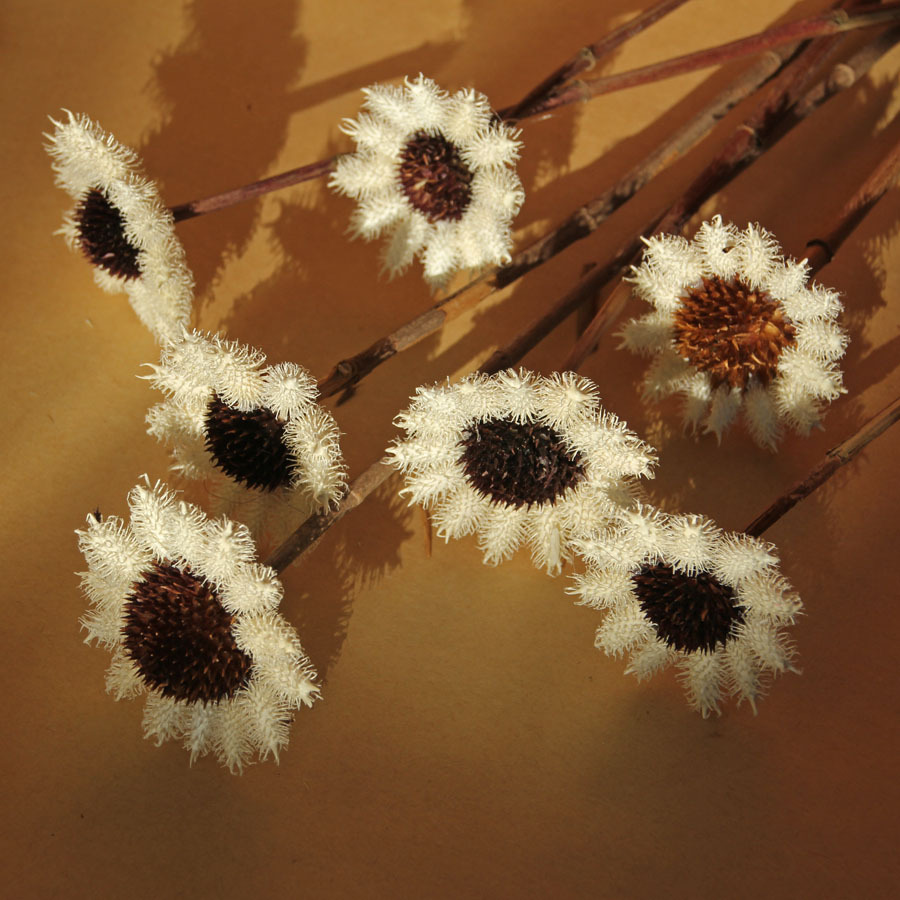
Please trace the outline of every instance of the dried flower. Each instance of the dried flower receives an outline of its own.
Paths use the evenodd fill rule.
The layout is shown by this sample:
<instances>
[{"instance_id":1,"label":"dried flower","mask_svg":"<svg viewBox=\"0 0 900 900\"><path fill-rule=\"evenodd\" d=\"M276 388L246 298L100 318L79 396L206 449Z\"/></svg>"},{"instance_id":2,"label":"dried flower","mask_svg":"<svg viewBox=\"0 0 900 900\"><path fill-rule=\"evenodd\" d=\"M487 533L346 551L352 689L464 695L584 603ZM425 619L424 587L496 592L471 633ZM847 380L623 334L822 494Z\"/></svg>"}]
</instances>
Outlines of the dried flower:
<instances>
[{"instance_id":1,"label":"dried flower","mask_svg":"<svg viewBox=\"0 0 900 900\"><path fill-rule=\"evenodd\" d=\"M818 424L825 405L845 391L837 364L847 345L847 336L835 321L842 308L836 293L817 284L807 285L807 261L784 260L773 236L755 224L741 232L717 216L702 225L692 242L670 235L658 235L648 240L642 264L634 270L635 292L654 306L655 311L629 322L622 331L623 345L636 352L657 357L645 376L645 394L656 398L679 392L684 396L684 424L693 428L700 424L720 438L741 408L753 439L763 447L776 448L781 422L804 435Z\"/></svg>"},{"instance_id":2,"label":"dried flower","mask_svg":"<svg viewBox=\"0 0 900 900\"><path fill-rule=\"evenodd\" d=\"M300 365L285 363L264 367L266 357L260 350L196 331L163 348L160 362L146 378L169 399L151 408L147 417L149 433L172 445L173 469L187 478L207 478L220 508L256 528L265 518L271 531L338 501L345 488L345 472L340 451L338 428L331 414L315 402L318 393L315 380Z\"/></svg>"},{"instance_id":3,"label":"dried flower","mask_svg":"<svg viewBox=\"0 0 900 900\"><path fill-rule=\"evenodd\" d=\"M276 760L288 740L293 711L318 699L316 675L293 628L276 611L283 593L274 571L255 562L255 547L247 528L226 519L209 520L199 508L181 501L162 484L136 486L129 495L131 522L90 513L85 530L76 532L89 569L80 576L93 608L80 620L88 635L85 642L96 641L113 651L105 685L119 699L147 692L143 723L145 736L157 740L182 739L193 760L211 750L233 772L240 772L255 751L264 760L270 753Z\"/></svg>"},{"instance_id":4,"label":"dried flower","mask_svg":"<svg viewBox=\"0 0 900 900\"><path fill-rule=\"evenodd\" d=\"M176 338L190 317L193 295L193 279L185 261L183 248L175 235L173 217L161 200L156 186L143 176L137 155L85 116L68 113L68 122L53 121L54 131L45 147L52 158L57 183L75 200L75 206L65 217L60 231L71 248L79 248L93 265L95 281L108 292L126 291L132 306L143 323L161 343Z\"/></svg>"},{"instance_id":5,"label":"dried flower","mask_svg":"<svg viewBox=\"0 0 900 900\"><path fill-rule=\"evenodd\" d=\"M629 503L635 476L652 476L653 452L619 420L599 407L596 385L572 372L542 377L523 370L509 370L494 376L472 375L452 386L420 387L410 407L394 420L407 431L407 437L388 449L393 464L406 473L406 487L400 492L430 510L439 535L447 540L477 532L485 563L496 564L510 556L524 540L530 544L534 564L555 574L570 555L570 541L604 523L621 505Z\"/></svg>"},{"instance_id":6,"label":"dried flower","mask_svg":"<svg viewBox=\"0 0 900 900\"><path fill-rule=\"evenodd\" d=\"M644 679L669 664L677 665L690 705L705 716L718 711L723 689L741 700L748 699L754 711L771 675L792 669L793 648L781 629L802 612L802 603L779 572L775 547L741 533L723 533L712 521L700 516L666 516L649 507L621 511L610 527L576 543L576 550L588 565L585 573L577 575L569 592L581 596L581 603L608 612L597 632L596 647L615 657L629 651L630 661L626 671Z\"/></svg>"},{"instance_id":7,"label":"dried flower","mask_svg":"<svg viewBox=\"0 0 900 900\"><path fill-rule=\"evenodd\" d=\"M495 118L486 97L468 89L450 96L421 74L413 81L406 80L404 86L376 85L363 90L366 97L359 118L343 120L342 130L356 140L357 150L339 159L329 185L360 202L351 220L351 233L369 240L389 231L392 237L384 258L385 268L393 275L406 268L417 255L422 259L426 278L434 287L443 284L456 270L509 261L511 244L510 224L525 198L513 166L520 149L518 134Z\"/></svg>"}]
</instances>

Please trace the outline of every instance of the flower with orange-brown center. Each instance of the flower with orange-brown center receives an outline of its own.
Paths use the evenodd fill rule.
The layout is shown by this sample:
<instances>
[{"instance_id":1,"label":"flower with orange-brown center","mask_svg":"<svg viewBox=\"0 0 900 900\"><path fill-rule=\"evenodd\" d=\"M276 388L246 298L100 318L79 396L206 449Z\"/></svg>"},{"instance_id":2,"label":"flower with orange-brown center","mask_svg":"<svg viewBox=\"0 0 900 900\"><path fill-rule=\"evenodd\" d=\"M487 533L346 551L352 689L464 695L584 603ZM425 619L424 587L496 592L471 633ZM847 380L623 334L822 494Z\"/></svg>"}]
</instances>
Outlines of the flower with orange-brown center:
<instances>
[{"instance_id":1,"label":"flower with orange-brown center","mask_svg":"<svg viewBox=\"0 0 900 900\"><path fill-rule=\"evenodd\" d=\"M634 291L654 307L654 311L629 322L622 331L624 347L655 358L644 379L645 393L653 399L680 393L684 399L684 421L691 429L700 426L720 437L741 410L752 437L762 446L775 449L783 423L803 435L819 422L825 405L843 392L841 373L837 366L848 340L836 322L841 306L836 293L817 284L807 285L807 264L784 259L772 235L754 224L740 231L717 216L701 226L692 242L670 235L658 235L648 240L642 264L633 270Z\"/></svg>"}]
</instances>

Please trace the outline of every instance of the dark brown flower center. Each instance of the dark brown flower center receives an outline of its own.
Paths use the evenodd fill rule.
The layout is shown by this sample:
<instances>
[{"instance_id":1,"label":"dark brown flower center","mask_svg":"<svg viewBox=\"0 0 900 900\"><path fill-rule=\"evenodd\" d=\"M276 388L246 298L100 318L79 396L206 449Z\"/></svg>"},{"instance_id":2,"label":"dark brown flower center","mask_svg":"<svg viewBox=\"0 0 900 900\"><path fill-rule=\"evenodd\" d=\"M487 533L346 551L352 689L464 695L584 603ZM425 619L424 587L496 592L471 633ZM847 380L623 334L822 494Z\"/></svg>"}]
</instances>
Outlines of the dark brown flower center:
<instances>
[{"instance_id":1,"label":"dark brown flower center","mask_svg":"<svg viewBox=\"0 0 900 900\"><path fill-rule=\"evenodd\" d=\"M206 419L206 447L214 462L225 474L249 487L270 491L289 484L291 480L292 459L284 440L285 423L269 410L261 409L244 412L230 407L216 395L209 404Z\"/></svg>"},{"instance_id":2,"label":"dark brown flower center","mask_svg":"<svg viewBox=\"0 0 900 900\"><path fill-rule=\"evenodd\" d=\"M125 652L136 664L145 683L168 697L187 702L209 703L232 697L249 679L252 660L238 648L231 630L232 618L221 605L214 590L188 570L163 563L154 563L125 602L123 632Z\"/></svg>"},{"instance_id":3,"label":"dark brown flower center","mask_svg":"<svg viewBox=\"0 0 900 900\"><path fill-rule=\"evenodd\" d=\"M671 566L658 564L644 567L632 579L637 597L644 615L655 625L660 638L674 649L689 652L700 650L711 651L728 640L734 627L744 621L744 614L732 589L707 573L690 576L675 572Z\"/></svg>"},{"instance_id":4,"label":"dark brown flower center","mask_svg":"<svg viewBox=\"0 0 900 900\"><path fill-rule=\"evenodd\" d=\"M125 235L124 221L121 213L99 189L92 189L84 196L75 208L74 219L77 226L79 243L84 253L92 264L105 270L114 276L132 279L141 276L138 260L139 252Z\"/></svg>"},{"instance_id":5,"label":"dark brown flower center","mask_svg":"<svg viewBox=\"0 0 900 900\"><path fill-rule=\"evenodd\" d=\"M729 282L715 276L702 279L702 285L692 290L683 298L674 318L674 333L677 351L699 370L708 372L714 388L724 384L743 389L753 376L765 386L775 374L779 357L784 348L794 343L796 330L785 317L782 308L764 291L752 289L739 278Z\"/></svg>"},{"instance_id":6,"label":"dark brown flower center","mask_svg":"<svg viewBox=\"0 0 900 900\"><path fill-rule=\"evenodd\" d=\"M506 419L479 421L470 427L460 444L464 448L460 460L469 483L477 490L499 503L516 507L553 501L582 479L584 472L579 453L567 450L560 435L551 427L533 422L519 423Z\"/></svg>"},{"instance_id":7,"label":"dark brown flower center","mask_svg":"<svg viewBox=\"0 0 900 900\"><path fill-rule=\"evenodd\" d=\"M473 175L463 161L457 148L441 135L431 135L419 131L404 147L400 159L399 178L401 186L411 205L425 216L430 223L459 220L468 206L471 198L471 183Z\"/></svg>"}]
</instances>

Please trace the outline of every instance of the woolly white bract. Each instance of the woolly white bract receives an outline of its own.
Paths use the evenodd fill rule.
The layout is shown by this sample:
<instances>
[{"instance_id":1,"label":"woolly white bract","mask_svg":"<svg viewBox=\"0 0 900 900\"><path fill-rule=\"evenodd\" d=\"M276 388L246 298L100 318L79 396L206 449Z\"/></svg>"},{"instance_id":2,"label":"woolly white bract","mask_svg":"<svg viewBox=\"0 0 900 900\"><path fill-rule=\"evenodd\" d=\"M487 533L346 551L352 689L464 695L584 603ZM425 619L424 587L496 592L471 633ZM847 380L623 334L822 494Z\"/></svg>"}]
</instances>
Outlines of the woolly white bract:
<instances>
[{"instance_id":1,"label":"woolly white bract","mask_svg":"<svg viewBox=\"0 0 900 900\"><path fill-rule=\"evenodd\" d=\"M138 156L84 115L75 115L68 111L68 121L58 122L52 119L55 132L47 136L46 148L53 160L57 183L76 201L76 206L66 215L60 232L73 250L81 248L75 210L91 191L100 191L121 217L125 238L137 252L138 277L128 278L114 275L97 265L93 267L95 281L108 292L126 291L133 308L143 323L160 342L176 339L189 320L193 299L193 277L186 264L183 247L175 234L172 215L162 202L156 186L143 176Z\"/></svg>"},{"instance_id":2,"label":"woolly white bract","mask_svg":"<svg viewBox=\"0 0 900 900\"><path fill-rule=\"evenodd\" d=\"M595 645L610 656L631 655L626 671L643 680L671 663L677 666L690 706L706 716L718 712L723 691L750 703L754 710L771 676L792 669L793 647L782 629L802 613L802 603L779 572L775 546L740 533L724 533L711 520L695 515L667 516L649 507L621 511L609 527L575 543L577 554L586 562L586 572L576 575L568 592L580 596L580 603L606 612L604 621L597 631ZM734 607L740 611L723 640L710 649L683 650L663 638L641 602L635 577L655 566L670 567L677 595L679 577L713 579L734 593ZM692 628L690 604L671 604L674 627ZM693 612L707 619L699 606Z\"/></svg>"},{"instance_id":3,"label":"woolly white bract","mask_svg":"<svg viewBox=\"0 0 900 900\"><path fill-rule=\"evenodd\" d=\"M290 624L276 612L284 592L274 570L255 562L255 547L246 527L223 518L210 521L200 509L179 499L163 485L137 485L129 494L130 524L114 516L99 521L94 514L87 515L87 528L76 532L89 569L80 576L92 607L80 621L87 633L86 642L95 641L113 651L106 679L106 689L118 699L147 693L143 723L145 736L159 744L168 739L181 739L193 760L211 751L233 772L240 772L255 752L262 760L271 754L277 762L280 750L288 743L293 710L312 705L319 695L315 672ZM213 702L189 702L165 695L156 687L148 685L124 644L123 630L127 602L154 562L192 573L210 586L232 623L231 628L237 647L253 661L249 679L233 696Z\"/></svg>"},{"instance_id":4,"label":"woolly white bract","mask_svg":"<svg viewBox=\"0 0 900 900\"><path fill-rule=\"evenodd\" d=\"M524 370L508 370L493 376L470 375L455 385L420 387L409 408L394 419L408 434L388 449L393 464L406 474L406 486L400 493L429 509L438 534L446 540L476 533L486 563L495 565L509 557L524 542L529 543L534 564L556 574L570 554L570 542L607 522L622 505L631 503L635 478L652 475L655 453L614 416L600 408L594 383L571 372L543 377ZM561 493L542 502L523 502L519 505L496 499L475 485L465 470L465 440L489 423L501 421L546 426L554 430L569 456L578 456L583 473ZM523 478L541 479L546 459L534 463L541 471L521 473Z\"/></svg>"},{"instance_id":5,"label":"woolly white bract","mask_svg":"<svg viewBox=\"0 0 900 900\"><path fill-rule=\"evenodd\" d=\"M847 335L835 322L842 308L837 294L815 283L808 286L806 261L785 260L772 234L752 223L742 232L717 216L702 225L692 241L670 235L658 235L647 240L642 264L633 270L634 291L654 307L654 311L629 322L621 332L623 347L655 358L644 379L645 394L654 399L679 392L684 400L684 423L692 429L700 425L720 438L741 409L751 436L763 447L776 448L782 423L804 435L818 423L826 405L844 392L838 362L847 345ZM717 384L678 352L674 334L674 322L687 297L711 276L733 284L736 279L771 299L795 334L777 358L777 369L767 385L752 375L744 387Z\"/></svg>"},{"instance_id":6,"label":"woolly white bract","mask_svg":"<svg viewBox=\"0 0 900 900\"><path fill-rule=\"evenodd\" d=\"M148 410L148 432L172 446L173 469L187 478L207 479L219 510L238 517L255 529L265 525L270 534L295 525L296 521L337 501L345 489L346 476L340 449L338 427L330 413L316 403L318 393L316 382L304 368L290 362L265 367L266 357L260 350L196 331L182 334L181 339L163 348L159 365L149 365L154 373L145 377L169 398ZM282 445L288 464L289 482L270 491L248 487L218 468L209 450L210 402L217 397L237 414L268 410L283 426Z\"/></svg>"},{"instance_id":7,"label":"woolly white bract","mask_svg":"<svg viewBox=\"0 0 900 900\"><path fill-rule=\"evenodd\" d=\"M493 119L488 98L472 90L462 90L450 96L431 80L420 75L414 81L406 80L403 86L377 85L364 89L366 99L358 119L345 119L340 128L357 142L357 151L339 158L329 184L338 191L359 201L351 220L351 233L369 240L387 232L392 236L384 256L384 266L392 276L406 268L417 255L423 261L425 277L432 286L440 286L457 270L509 262L512 243L510 224L524 202L524 191L513 167L519 153L518 133ZM454 148L471 176L469 200L459 219L432 221L411 203L401 184L400 167L404 150L418 134L442 138Z\"/></svg>"}]
</instances>

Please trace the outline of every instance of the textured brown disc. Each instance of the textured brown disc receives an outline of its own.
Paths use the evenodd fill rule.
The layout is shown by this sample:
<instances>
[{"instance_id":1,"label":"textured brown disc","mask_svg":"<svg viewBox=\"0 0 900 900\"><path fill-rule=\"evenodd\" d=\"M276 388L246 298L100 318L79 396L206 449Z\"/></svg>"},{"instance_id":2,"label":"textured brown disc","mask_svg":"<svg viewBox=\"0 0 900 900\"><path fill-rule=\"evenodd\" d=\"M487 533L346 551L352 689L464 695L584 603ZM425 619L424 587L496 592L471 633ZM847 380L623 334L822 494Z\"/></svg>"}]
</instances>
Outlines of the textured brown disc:
<instances>
[{"instance_id":1,"label":"textured brown disc","mask_svg":"<svg viewBox=\"0 0 900 900\"><path fill-rule=\"evenodd\" d=\"M430 223L459 220L470 202L472 174L460 157L458 149L441 135L431 135L419 131L406 145L401 153L399 175L400 184L411 205L425 216Z\"/></svg>"},{"instance_id":2,"label":"textured brown disc","mask_svg":"<svg viewBox=\"0 0 900 900\"><path fill-rule=\"evenodd\" d=\"M139 251L130 243L125 234L123 215L100 190L91 189L75 208L74 220L77 227L79 243L84 253L91 263L105 270L114 276L132 279L139 277L141 273L138 264Z\"/></svg>"},{"instance_id":3,"label":"textured brown disc","mask_svg":"<svg viewBox=\"0 0 900 900\"><path fill-rule=\"evenodd\" d=\"M744 614L732 589L707 573L690 576L675 572L671 566L659 564L643 567L632 579L637 597L644 615L655 624L660 638L674 649L689 652L700 650L711 651L727 641L734 627L744 621Z\"/></svg>"},{"instance_id":4,"label":"textured brown disc","mask_svg":"<svg viewBox=\"0 0 900 900\"><path fill-rule=\"evenodd\" d=\"M284 440L285 423L267 408L244 412L230 407L216 395L209 405L206 418L206 447L218 468L247 487L271 491L289 484L291 479L292 459Z\"/></svg>"},{"instance_id":5,"label":"textured brown disc","mask_svg":"<svg viewBox=\"0 0 900 900\"><path fill-rule=\"evenodd\" d=\"M681 303L674 316L674 333L677 351L696 368L708 373L714 388L724 384L744 389L753 375L764 385L768 384L776 372L779 357L784 347L794 344L796 329L786 318L782 309L766 292L752 289L740 279L729 282L716 276L702 279L702 285L681 298Z\"/></svg>"},{"instance_id":6,"label":"textured brown disc","mask_svg":"<svg viewBox=\"0 0 900 900\"><path fill-rule=\"evenodd\" d=\"M208 703L231 697L249 680L252 660L237 647L231 628L232 618L222 606L212 588L190 572L165 563L155 563L137 584L125 603L123 632L125 653L136 663L144 682L165 696L188 702Z\"/></svg>"},{"instance_id":7,"label":"textured brown disc","mask_svg":"<svg viewBox=\"0 0 900 900\"><path fill-rule=\"evenodd\" d=\"M567 450L561 437L553 428L539 423L519 423L505 418L474 423L460 444L463 448L461 459L466 477L472 486L498 503L517 507L553 501L581 480L584 474L579 454Z\"/></svg>"}]
</instances>

